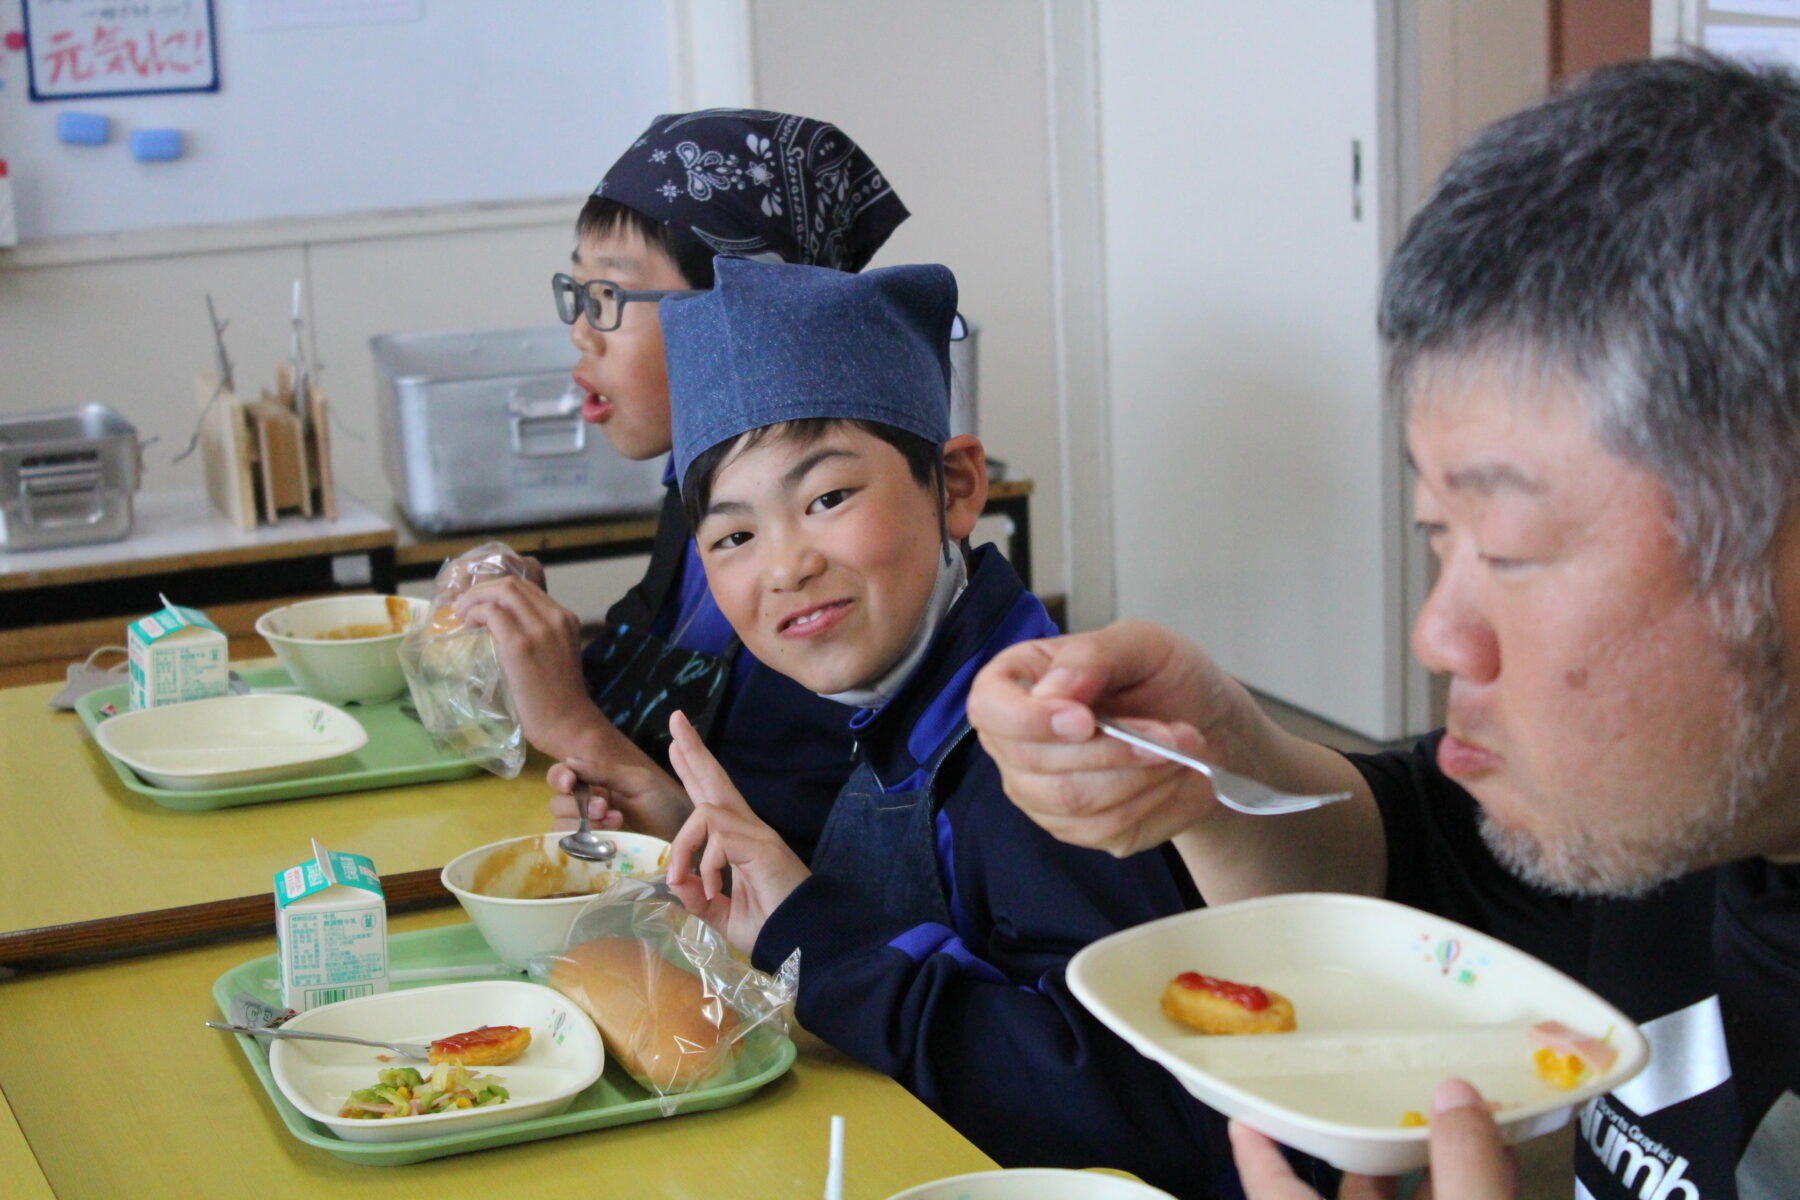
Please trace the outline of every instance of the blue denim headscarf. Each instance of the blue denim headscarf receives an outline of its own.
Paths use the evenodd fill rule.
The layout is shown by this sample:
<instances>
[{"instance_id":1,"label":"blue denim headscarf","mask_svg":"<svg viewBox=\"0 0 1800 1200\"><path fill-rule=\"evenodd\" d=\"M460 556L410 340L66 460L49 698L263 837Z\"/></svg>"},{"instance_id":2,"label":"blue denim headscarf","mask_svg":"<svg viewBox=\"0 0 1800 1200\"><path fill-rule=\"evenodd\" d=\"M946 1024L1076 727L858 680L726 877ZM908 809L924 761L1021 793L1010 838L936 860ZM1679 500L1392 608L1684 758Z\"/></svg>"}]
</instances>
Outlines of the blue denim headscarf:
<instances>
[{"instance_id":1,"label":"blue denim headscarf","mask_svg":"<svg viewBox=\"0 0 1800 1200\"><path fill-rule=\"evenodd\" d=\"M597 185L593 194L621 203L656 221L692 234L719 255L766 258L858 272L909 213L877 166L847 135L829 122L764 110L715 109L658 116Z\"/></svg>"},{"instance_id":2,"label":"blue denim headscarf","mask_svg":"<svg viewBox=\"0 0 1800 1200\"><path fill-rule=\"evenodd\" d=\"M949 438L949 337L958 297L954 275L942 265L898 266L854 274L814 267L719 257L714 289L694 296L665 299L659 304L668 371L676 479L685 485L688 468L699 453L751 430L781 422L811 418L863 419L898 427L939 446Z\"/></svg>"}]
</instances>

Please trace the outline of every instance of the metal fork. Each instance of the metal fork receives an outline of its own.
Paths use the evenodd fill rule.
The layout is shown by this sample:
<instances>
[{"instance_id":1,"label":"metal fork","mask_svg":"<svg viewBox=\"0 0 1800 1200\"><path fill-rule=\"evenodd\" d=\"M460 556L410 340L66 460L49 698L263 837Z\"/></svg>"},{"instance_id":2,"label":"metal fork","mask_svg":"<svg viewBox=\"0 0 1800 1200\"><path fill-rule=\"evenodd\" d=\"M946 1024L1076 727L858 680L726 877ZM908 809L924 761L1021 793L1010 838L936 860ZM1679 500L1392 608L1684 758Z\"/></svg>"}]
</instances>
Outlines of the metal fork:
<instances>
[{"instance_id":1,"label":"metal fork","mask_svg":"<svg viewBox=\"0 0 1800 1200\"><path fill-rule=\"evenodd\" d=\"M211 1021L204 1021L205 1026L229 1032L258 1037L286 1038L350 1043L388 1049L402 1057L423 1060L429 1060L429 1046L418 1044L378 1041L353 1037L274 1028L237 1025Z\"/></svg>"},{"instance_id":2,"label":"metal fork","mask_svg":"<svg viewBox=\"0 0 1800 1200\"><path fill-rule=\"evenodd\" d=\"M1212 781L1216 799L1228 808L1251 815L1279 815L1307 811L1350 798L1351 793L1347 791L1323 794L1301 795L1282 792L1249 778L1193 758L1107 720L1096 717L1096 725L1102 733L1159 755L1171 761L1202 773Z\"/></svg>"}]
</instances>

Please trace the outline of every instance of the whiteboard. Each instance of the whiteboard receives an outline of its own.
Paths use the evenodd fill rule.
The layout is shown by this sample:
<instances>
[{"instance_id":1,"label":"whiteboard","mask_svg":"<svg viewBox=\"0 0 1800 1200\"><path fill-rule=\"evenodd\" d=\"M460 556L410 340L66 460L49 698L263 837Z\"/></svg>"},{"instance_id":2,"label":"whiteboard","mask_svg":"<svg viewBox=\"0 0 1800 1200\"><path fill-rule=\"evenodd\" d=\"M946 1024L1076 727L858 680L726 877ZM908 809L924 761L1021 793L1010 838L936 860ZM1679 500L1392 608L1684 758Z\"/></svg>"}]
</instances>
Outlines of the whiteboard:
<instances>
[{"instance_id":1,"label":"whiteboard","mask_svg":"<svg viewBox=\"0 0 1800 1200\"><path fill-rule=\"evenodd\" d=\"M416 19L347 23L331 15L342 3L286 0L287 23L258 20L252 0L214 0L220 91L32 102L24 54L0 50L0 156L10 163L21 240L145 229L572 196L586 193L655 115L669 108L668 40L664 0L419 0ZM129 149L132 131L155 128L181 130L184 156L172 162L135 162ZM56 136L58 114L73 111L109 117L111 138L101 146L63 145ZM0 0L0 32L21 29L19 0Z\"/></svg>"}]
</instances>

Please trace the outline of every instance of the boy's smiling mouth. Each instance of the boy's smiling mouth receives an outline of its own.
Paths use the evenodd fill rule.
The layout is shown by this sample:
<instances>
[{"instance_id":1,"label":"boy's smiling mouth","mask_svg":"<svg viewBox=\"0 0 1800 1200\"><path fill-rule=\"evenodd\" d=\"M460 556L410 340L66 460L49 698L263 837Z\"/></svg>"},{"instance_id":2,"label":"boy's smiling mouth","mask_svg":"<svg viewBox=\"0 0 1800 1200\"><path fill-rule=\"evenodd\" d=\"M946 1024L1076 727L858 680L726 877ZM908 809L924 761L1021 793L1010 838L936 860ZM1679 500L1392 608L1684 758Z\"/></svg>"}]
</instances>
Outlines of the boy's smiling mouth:
<instances>
[{"instance_id":1,"label":"boy's smiling mouth","mask_svg":"<svg viewBox=\"0 0 1800 1200\"><path fill-rule=\"evenodd\" d=\"M786 638L806 638L815 636L837 625L844 618L853 602L847 598L812 606L790 614L779 621L776 630L779 635Z\"/></svg>"}]
</instances>

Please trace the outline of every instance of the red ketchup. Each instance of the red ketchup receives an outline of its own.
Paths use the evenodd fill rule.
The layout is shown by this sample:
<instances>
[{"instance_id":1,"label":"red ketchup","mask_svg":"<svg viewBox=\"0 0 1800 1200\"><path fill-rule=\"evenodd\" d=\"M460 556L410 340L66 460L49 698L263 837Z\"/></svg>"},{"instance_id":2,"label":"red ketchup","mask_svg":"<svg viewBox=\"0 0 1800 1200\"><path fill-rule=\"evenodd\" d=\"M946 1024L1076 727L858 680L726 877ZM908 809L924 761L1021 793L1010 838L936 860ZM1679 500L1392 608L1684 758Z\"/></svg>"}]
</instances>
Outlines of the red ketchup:
<instances>
[{"instance_id":1,"label":"red ketchup","mask_svg":"<svg viewBox=\"0 0 1800 1200\"><path fill-rule=\"evenodd\" d=\"M1269 1006L1268 994L1260 987L1236 983L1190 971L1178 975L1177 982L1182 986L1193 990L1204 991L1233 1002L1250 1012L1260 1012Z\"/></svg>"},{"instance_id":2,"label":"red ketchup","mask_svg":"<svg viewBox=\"0 0 1800 1200\"><path fill-rule=\"evenodd\" d=\"M442 1054L460 1055L481 1047L489 1047L503 1044L519 1032L517 1026L484 1026L467 1032L436 1040L431 1043L431 1049Z\"/></svg>"}]
</instances>

